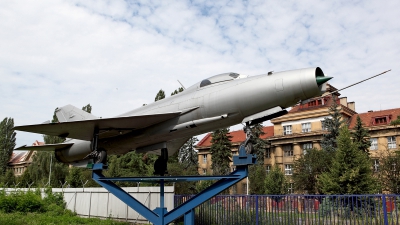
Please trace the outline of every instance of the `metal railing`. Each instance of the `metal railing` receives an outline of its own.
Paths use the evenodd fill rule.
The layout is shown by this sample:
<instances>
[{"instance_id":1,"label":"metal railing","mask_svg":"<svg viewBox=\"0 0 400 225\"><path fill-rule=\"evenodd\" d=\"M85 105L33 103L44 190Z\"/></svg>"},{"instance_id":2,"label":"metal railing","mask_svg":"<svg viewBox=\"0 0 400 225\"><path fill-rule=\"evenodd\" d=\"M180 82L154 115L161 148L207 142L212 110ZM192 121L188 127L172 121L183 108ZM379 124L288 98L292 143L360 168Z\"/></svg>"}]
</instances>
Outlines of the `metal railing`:
<instances>
[{"instance_id":1,"label":"metal railing","mask_svg":"<svg viewBox=\"0 0 400 225\"><path fill-rule=\"evenodd\" d=\"M214 225L221 224L225 225L229 224L236 225L254 224L258 225L265 224L283 224L287 225L298 224L322 224L371 224L396 225L400 224L400 195L387 195L381 194L379 195L220 195L212 198L195 209L195 224L200 225ZM192 195L175 195L174 202L175 207L190 199Z\"/></svg>"}]
</instances>

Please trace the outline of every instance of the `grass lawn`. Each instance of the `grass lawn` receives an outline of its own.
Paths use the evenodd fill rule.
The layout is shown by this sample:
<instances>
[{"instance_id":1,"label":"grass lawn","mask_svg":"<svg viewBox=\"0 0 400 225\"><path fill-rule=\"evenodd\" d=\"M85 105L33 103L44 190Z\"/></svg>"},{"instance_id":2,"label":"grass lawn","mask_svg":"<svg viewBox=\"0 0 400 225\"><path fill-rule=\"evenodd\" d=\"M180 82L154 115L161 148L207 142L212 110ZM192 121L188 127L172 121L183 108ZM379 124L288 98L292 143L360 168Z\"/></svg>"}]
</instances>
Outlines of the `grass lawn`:
<instances>
[{"instance_id":1,"label":"grass lawn","mask_svg":"<svg viewBox=\"0 0 400 225\"><path fill-rule=\"evenodd\" d=\"M127 225L131 223L114 221L109 219L105 220L94 218L82 218L69 213L60 214L56 215L53 213L22 213L18 212L10 213L6 213L0 212L0 224L9 225L46 225L50 224L59 225L79 224L100 225L123 225L123 224Z\"/></svg>"}]
</instances>

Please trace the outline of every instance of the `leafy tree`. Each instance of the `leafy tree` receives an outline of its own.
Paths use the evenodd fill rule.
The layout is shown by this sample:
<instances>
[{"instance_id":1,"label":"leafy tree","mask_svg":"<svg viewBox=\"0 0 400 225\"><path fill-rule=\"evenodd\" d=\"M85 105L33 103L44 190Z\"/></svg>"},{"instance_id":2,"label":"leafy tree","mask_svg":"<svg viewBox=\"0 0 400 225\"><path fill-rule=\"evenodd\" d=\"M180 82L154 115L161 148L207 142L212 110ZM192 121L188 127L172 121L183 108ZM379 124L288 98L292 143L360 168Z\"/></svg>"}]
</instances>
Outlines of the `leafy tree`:
<instances>
[{"instance_id":1,"label":"leafy tree","mask_svg":"<svg viewBox=\"0 0 400 225\"><path fill-rule=\"evenodd\" d=\"M368 130L363 127L363 124L361 119L358 115L357 118L356 124L354 128L354 130L351 134L354 142L356 143L359 150L369 155L369 149L371 145L370 141L369 140L370 135L368 134Z\"/></svg>"},{"instance_id":2,"label":"leafy tree","mask_svg":"<svg viewBox=\"0 0 400 225\"><path fill-rule=\"evenodd\" d=\"M258 165L250 165L249 168L249 174L248 176L249 180L249 184L250 194L264 194L265 192L265 185L264 181L267 174L266 175L266 171L263 165L256 164Z\"/></svg>"},{"instance_id":3,"label":"leafy tree","mask_svg":"<svg viewBox=\"0 0 400 225\"><path fill-rule=\"evenodd\" d=\"M307 154L301 155L298 159L294 161L293 168L293 173L292 177L294 184L294 188L298 191L303 192L309 194L320 194L323 192L319 188L318 183L318 179L320 175L324 172L328 171L329 167L328 166L333 153L330 153L312 148L314 149L307 150Z\"/></svg>"},{"instance_id":4,"label":"leafy tree","mask_svg":"<svg viewBox=\"0 0 400 225\"><path fill-rule=\"evenodd\" d=\"M10 169L8 169L5 175L4 179L3 183L4 181L5 186L10 187L14 187L18 182L17 183L16 178L13 171Z\"/></svg>"},{"instance_id":5,"label":"leafy tree","mask_svg":"<svg viewBox=\"0 0 400 225\"><path fill-rule=\"evenodd\" d=\"M7 165L10 159L16 144L16 131L15 133L13 129L14 127L14 120L11 118L7 118L6 116L0 124L0 175L4 175L5 174L7 169Z\"/></svg>"},{"instance_id":6,"label":"leafy tree","mask_svg":"<svg viewBox=\"0 0 400 225\"><path fill-rule=\"evenodd\" d=\"M323 150L328 152L332 152L336 151L337 147L337 143L336 140L339 134L339 130L343 122L341 120L342 117L338 108L338 105L336 101L336 96L332 94L332 101L331 105L329 109L329 114L331 118L326 118L323 122L323 124L326 128L328 132L327 133L323 135L323 137L321 141L321 146Z\"/></svg>"},{"instance_id":7,"label":"leafy tree","mask_svg":"<svg viewBox=\"0 0 400 225\"><path fill-rule=\"evenodd\" d=\"M372 168L368 156L364 153L358 150L358 145L352 142L350 132L346 125L340 128L339 136L337 140L338 148L335 154L329 171L322 173L319 179L319 183L323 192L327 194L363 194L374 193L377 189L376 180L372 175Z\"/></svg>"},{"instance_id":8,"label":"leafy tree","mask_svg":"<svg viewBox=\"0 0 400 225\"><path fill-rule=\"evenodd\" d=\"M82 183L83 177L81 168L76 167L72 167L71 169L70 167L69 173L66 179L71 188L74 188L82 186Z\"/></svg>"},{"instance_id":9,"label":"leafy tree","mask_svg":"<svg viewBox=\"0 0 400 225\"><path fill-rule=\"evenodd\" d=\"M266 176L265 179L265 194L270 195L282 195L287 193L288 183L288 182L284 174L280 168L276 164Z\"/></svg>"},{"instance_id":10,"label":"leafy tree","mask_svg":"<svg viewBox=\"0 0 400 225\"><path fill-rule=\"evenodd\" d=\"M263 194L265 191L265 187L264 180L266 173L264 166L264 162L265 152L268 147L268 142L260 137L265 134L263 130L263 126L261 124L257 124L250 128L254 136L252 142L254 150L254 154L256 154L257 158L257 165L253 165L249 166L249 186L251 194Z\"/></svg>"},{"instance_id":11,"label":"leafy tree","mask_svg":"<svg viewBox=\"0 0 400 225\"><path fill-rule=\"evenodd\" d=\"M177 162L173 162L175 163L168 163L168 171L169 175L174 176L188 176L199 175L198 173L198 169L197 164L195 165L190 165L186 167L185 166L184 164ZM196 186L196 182L177 182L174 184L175 188L175 194L196 194L197 192Z\"/></svg>"},{"instance_id":12,"label":"leafy tree","mask_svg":"<svg viewBox=\"0 0 400 225\"><path fill-rule=\"evenodd\" d=\"M160 89L155 98L155 101L157 101L165 98L165 92L161 89Z\"/></svg>"},{"instance_id":13,"label":"leafy tree","mask_svg":"<svg viewBox=\"0 0 400 225\"><path fill-rule=\"evenodd\" d=\"M87 112L90 113L91 113L92 109L92 106L89 104L87 105L83 107L82 106L82 110Z\"/></svg>"},{"instance_id":14,"label":"leafy tree","mask_svg":"<svg viewBox=\"0 0 400 225\"><path fill-rule=\"evenodd\" d=\"M27 167L26 169L20 177L19 176L18 182L20 182L20 187L24 187L26 188L30 187L31 183L33 186L35 183L31 175L30 171L30 167Z\"/></svg>"},{"instance_id":15,"label":"leafy tree","mask_svg":"<svg viewBox=\"0 0 400 225\"><path fill-rule=\"evenodd\" d=\"M400 152L396 151L392 151L388 149L387 148L386 152L382 153L379 159L379 169L378 176L383 189L383 191L387 191L394 194L400 194Z\"/></svg>"},{"instance_id":16,"label":"leafy tree","mask_svg":"<svg viewBox=\"0 0 400 225\"><path fill-rule=\"evenodd\" d=\"M400 125L400 116L397 116L397 119L392 121L391 120L391 125L398 126Z\"/></svg>"},{"instance_id":17,"label":"leafy tree","mask_svg":"<svg viewBox=\"0 0 400 225\"><path fill-rule=\"evenodd\" d=\"M183 91L184 91L183 87L179 87L178 89L174 90L175 91L171 93L171 96L175 95Z\"/></svg>"},{"instance_id":18,"label":"leafy tree","mask_svg":"<svg viewBox=\"0 0 400 225\"><path fill-rule=\"evenodd\" d=\"M231 149L232 145L230 141L231 137L228 133L230 129L226 128L224 129L219 129L215 131L212 133L212 137L210 151L212 155L212 164L213 174L216 175L221 175L228 174L230 170L230 166L229 164L231 160L230 158L231 156Z\"/></svg>"}]
</instances>

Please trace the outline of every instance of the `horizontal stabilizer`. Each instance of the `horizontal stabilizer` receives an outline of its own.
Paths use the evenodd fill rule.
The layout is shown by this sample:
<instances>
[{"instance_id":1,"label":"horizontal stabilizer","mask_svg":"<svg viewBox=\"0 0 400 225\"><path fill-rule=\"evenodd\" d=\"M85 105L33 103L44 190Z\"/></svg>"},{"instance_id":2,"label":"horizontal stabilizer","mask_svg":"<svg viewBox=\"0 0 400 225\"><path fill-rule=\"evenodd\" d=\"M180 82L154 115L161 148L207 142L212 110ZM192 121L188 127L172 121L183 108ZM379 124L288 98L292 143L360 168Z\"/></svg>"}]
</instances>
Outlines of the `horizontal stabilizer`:
<instances>
[{"instance_id":1,"label":"horizontal stabilizer","mask_svg":"<svg viewBox=\"0 0 400 225\"><path fill-rule=\"evenodd\" d=\"M21 150L38 151L54 151L59 150L70 147L75 143L61 143L59 144L50 144L46 145L32 146L27 146L25 145L17 148L14 150Z\"/></svg>"},{"instance_id":2,"label":"horizontal stabilizer","mask_svg":"<svg viewBox=\"0 0 400 225\"><path fill-rule=\"evenodd\" d=\"M100 139L109 137L135 130L148 127L153 125L173 118L179 116L183 112L174 112L172 113L165 113L161 114L145 115L121 117L100 119L87 120L45 124L17 126L13 128L16 130L23 131L42 134L55 136L72 138L77 139L91 141L95 130L98 130Z\"/></svg>"}]
</instances>

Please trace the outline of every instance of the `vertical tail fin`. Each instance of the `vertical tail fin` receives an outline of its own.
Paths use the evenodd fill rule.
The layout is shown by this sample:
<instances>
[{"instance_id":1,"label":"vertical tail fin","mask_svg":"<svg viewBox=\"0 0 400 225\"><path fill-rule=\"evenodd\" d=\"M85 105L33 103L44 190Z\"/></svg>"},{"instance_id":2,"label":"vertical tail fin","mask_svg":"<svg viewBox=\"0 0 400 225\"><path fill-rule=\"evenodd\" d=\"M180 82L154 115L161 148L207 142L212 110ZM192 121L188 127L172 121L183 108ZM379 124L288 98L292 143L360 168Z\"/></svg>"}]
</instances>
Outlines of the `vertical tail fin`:
<instances>
[{"instance_id":1,"label":"vertical tail fin","mask_svg":"<svg viewBox=\"0 0 400 225\"><path fill-rule=\"evenodd\" d=\"M61 122L68 122L77 121L94 119L98 119L97 117L78 108L74 106L70 105L67 105L56 109L56 115L60 123Z\"/></svg>"}]
</instances>

